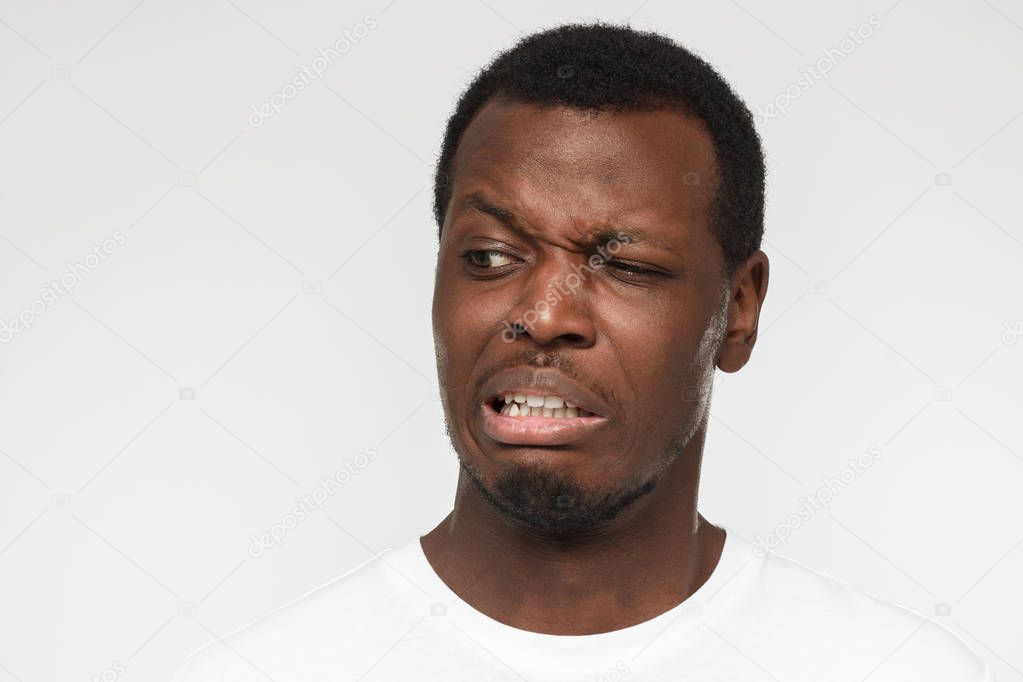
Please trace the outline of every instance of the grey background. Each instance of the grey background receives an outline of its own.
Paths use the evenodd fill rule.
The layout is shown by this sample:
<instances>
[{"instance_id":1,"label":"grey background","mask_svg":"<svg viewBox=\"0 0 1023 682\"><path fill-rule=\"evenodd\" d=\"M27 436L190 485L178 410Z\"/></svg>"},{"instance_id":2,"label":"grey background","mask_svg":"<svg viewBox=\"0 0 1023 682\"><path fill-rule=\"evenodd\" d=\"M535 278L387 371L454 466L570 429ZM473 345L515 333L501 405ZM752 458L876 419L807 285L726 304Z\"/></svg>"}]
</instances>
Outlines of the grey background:
<instances>
[{"instance_id":1,"label":"grey background","mask_svg":"<svg viewBox=\"0 0 1023 682\"><path fill-rule=\"evenodd\" d=\"M736 375L718 374L700 504L705 516L750 537L767 537L855 456L874 446L881 457L842 488L829 507L800 520L777 551L943 622L990 662L1002 681L1023 680L1020 615L1023 604L1023 433L1019 425L1023 335L1021 194L1023 6L1010 0L862 2L412 2L107 1L83 4L3 1L0 19L0 319L31 318L31 329L7 333L0 354L0 680L165 679L191 650L435 525L450 507L458 467L441 425L429 315L436 237L430 211L432 165L452 103L478 67L524 32L570 20L600 18L666 32L714 63L753 108L789 97L785 113L760 122L770 166L766 243L772 277L752 364ZM276 544L254 557L250 538L284 522L299 498L368 446L379 454ZM250 115L338 38L372 23L323 74L257 127ZM116 234L124 240L66 294L43 302L43 288ZM879 27L835 61L829 76L798 87L801 70L825 56L873 15Z\"/></svg>"}]
</instances>

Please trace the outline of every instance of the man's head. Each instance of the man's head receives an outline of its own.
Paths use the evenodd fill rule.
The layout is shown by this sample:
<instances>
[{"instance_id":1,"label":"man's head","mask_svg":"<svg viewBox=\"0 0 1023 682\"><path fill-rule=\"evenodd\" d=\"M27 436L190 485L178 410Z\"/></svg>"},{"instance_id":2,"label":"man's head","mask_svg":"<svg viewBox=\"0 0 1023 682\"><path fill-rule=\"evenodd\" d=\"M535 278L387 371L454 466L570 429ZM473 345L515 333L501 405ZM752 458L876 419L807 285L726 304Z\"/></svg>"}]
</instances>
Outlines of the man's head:
<instances>
[{"instance_id":1,"label":"man's head","mask_svg":"<svg viewBox=\"0 0 1023 682\"><path fill-rule=\"evenodd\" d=\"M580 532L607 522L653 488L687 446L702 440L715 366L731 373L746 364L755 341L757 320L767 283L767 259L759 249L763 228L764 162L751 113L710 66L663 36L600 24L562 27L528 37L484 68L461 98L448 125L436 174L435 211L441 236L432 315L446 424L464 471L484 498L506 515L541 531ZM521 416L530 403L545 395L555 410L560 396L573 406L557 412Z\"/></svg>"}]
</instances>

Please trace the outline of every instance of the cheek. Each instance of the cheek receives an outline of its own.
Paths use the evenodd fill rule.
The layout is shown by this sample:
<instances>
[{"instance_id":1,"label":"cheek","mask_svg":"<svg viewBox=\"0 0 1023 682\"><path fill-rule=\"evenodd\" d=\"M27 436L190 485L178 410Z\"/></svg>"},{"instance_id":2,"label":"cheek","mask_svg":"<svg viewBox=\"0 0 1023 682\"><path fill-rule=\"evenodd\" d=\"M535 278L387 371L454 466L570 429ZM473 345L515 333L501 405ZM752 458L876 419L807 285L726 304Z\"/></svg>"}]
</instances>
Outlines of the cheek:
<instances>
[{"instance_id":1,"label":"cheek","mask_svg":"<svg viewBox=\"0 0 1023 682\"><path fill-rule=\"evenodd\" d=\"M645 318L648 322L636 324L637 317L633 314L632 323L618 330L617 343L638 410L632 411L642 421L650 421L652 431L671 425L678 416L678 410L687 410L692 397L702 391L705 378L706 349L702 333L694 333L694 329L703 330L697 321L687 322L680 319L651 311ZM664 419L664 415L672 415L674 419Z\"/></svg>"},{"instance_id":2,"label":"cheek","mask_svg":"<svg viewBox=\"0 0 1023 682\"><path fill-rule=\"evenodd\" d=\"M500 291L483 291L455 273L438 277L435 286L432 313L433 332L439 372L453 390L464 386L483 355L496 349L498 356L503 349L501 332L505 329L502 324L508 309L506 302L508 296L506 288L502 287Z\"/></svg>"},{"instance_id":3,"label":"cheek","mask_svg":"<svg viewBox=\"0 0 1023 682\"><path fill-rule=\"evenodd\" d=\"M457 359L460 355L457 343L458 339L457 330L458 321L455 313L457 303L451 293L450 278L446 278L438 274L435 284L432 308L432 320L433 334L439 379L447 387L453 386L454 378L451 373L456 370Z\"/></svg>"},{"instance_id":4,"label":"cheek","mask_svg":"<svg viewBox=\"0 0 1023 682\"><path fill-rule=\"evenodd\" d=\"M470 352L476 349L475 355L495 339L499 339L513 302L512 289L508 286L490 287L448 275L438 281L434 297L433 320L435 336L441 336L446 345L452 349L458 348L463 352Z\"/></svg>"}]
</instances>

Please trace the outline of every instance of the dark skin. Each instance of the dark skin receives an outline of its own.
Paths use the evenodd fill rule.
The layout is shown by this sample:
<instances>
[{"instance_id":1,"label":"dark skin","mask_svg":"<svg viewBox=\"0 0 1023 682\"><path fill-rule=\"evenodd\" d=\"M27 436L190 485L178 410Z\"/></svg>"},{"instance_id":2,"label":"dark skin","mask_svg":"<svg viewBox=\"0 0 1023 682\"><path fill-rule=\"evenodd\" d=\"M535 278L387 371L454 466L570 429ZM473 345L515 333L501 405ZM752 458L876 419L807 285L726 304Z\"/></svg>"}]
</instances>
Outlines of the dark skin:
<instances>
[{"instance_id":1,"label":"dark skin","mask_svg":"<svg viewBox=\"0 0 1023 682\"><path fill-rule=\"evenodd\" d=\"M486 484L513 467L542 466L590 491L611 491L628 482L656 481L656 486L610 520L573 533L545 532L504 514L484 498L462 468L452 512L420 541L427 558L444 583L476 610L513 627L546 634L579 635L613 631L648 620L681 603L711 576L721 554L725 533L697 512L698 487L714 371L736 372L750 359L768 280L768 257L759 250L727 278L721 249L708 224L707 209L717 180L713 144L702 123L676 110L589 114L577 110L494 100L485 105L465 132L453 163L453 194L442 230L435 285L433 320L442 397L449 434L462 463L471 465ZM481 378L498 366L549 366L570 365L573 377L603 398L611 410L600 437L565 446L512 446L489 439L480 429ZM578 291L542 312L526 333L511 342L501 338L502 321L521 319L559 281L595 253L594 235L624 226L645 233L621 247L606 266L589 275ZM470 265L462 256L467 250L489 251Z\"/></svg>"}]
</instances>

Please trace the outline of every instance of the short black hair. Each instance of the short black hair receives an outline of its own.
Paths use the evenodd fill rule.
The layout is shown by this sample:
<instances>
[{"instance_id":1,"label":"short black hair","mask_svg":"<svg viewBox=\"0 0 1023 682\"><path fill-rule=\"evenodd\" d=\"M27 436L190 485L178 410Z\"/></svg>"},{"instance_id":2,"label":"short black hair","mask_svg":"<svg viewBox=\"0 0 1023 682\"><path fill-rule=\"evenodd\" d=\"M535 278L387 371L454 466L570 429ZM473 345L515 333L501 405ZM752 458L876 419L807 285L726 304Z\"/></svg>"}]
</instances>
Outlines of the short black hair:
<instances>
[{"instance_id":1,"label":"short black hair","mask_svg":"<svg viewBox=\"0 0 1023 682\"><path fill-rule=\"evenodd\" d=\"M452 161L460 141L475 114L491 99L550 106L565 106L586 111L638 111L676 108L703 121L713 142L716 156L717 184L709 211L710 223L723 252L727 277L760 246L764 227L765 159L751 111L710 64L664 35L601 22L586 24L567 24L529 35L498 55L477 74L460 98L448 122L436 168L434 191L434 214L440 235L452 193Z\"/></svg>"}]
</instances>

